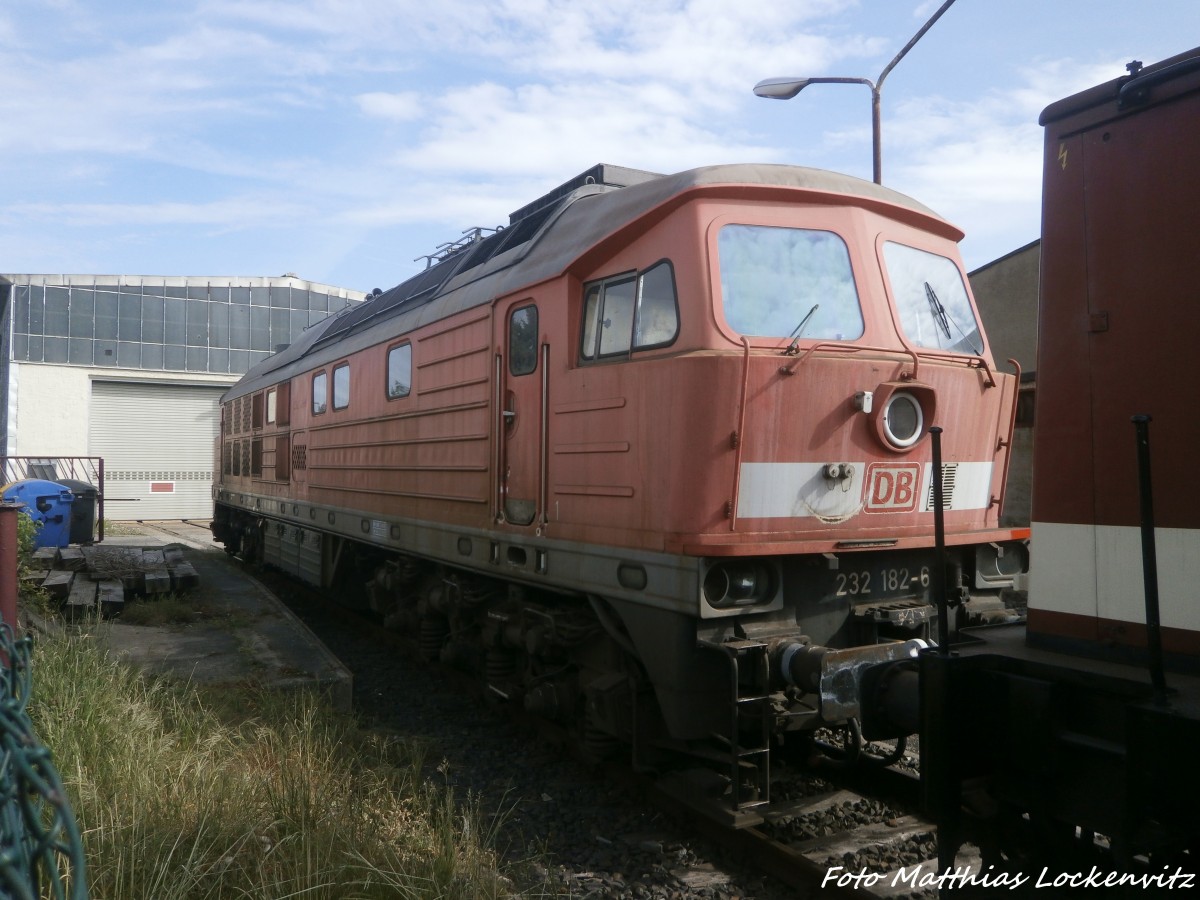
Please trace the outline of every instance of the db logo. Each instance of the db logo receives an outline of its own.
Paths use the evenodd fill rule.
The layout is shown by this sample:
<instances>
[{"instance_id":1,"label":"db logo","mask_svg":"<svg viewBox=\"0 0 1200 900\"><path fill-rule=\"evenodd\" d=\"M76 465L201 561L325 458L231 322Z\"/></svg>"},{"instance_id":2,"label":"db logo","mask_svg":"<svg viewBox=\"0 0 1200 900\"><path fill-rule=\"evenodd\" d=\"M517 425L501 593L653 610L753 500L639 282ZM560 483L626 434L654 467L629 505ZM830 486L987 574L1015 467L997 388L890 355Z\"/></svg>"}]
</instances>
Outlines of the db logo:
<instances>
[{"instance_id":1,"label":"db logo","mask_svg":"<svg viewBox=\"0 0 1200 900\"><path fill-rule=\"evenodd\" d=\"M915 463L897 464L871 463L867 468L865 476L867 497L864 508L869 512L909 512L916 510L919 484L920 465Z\"/></svg>"}]
</instances>

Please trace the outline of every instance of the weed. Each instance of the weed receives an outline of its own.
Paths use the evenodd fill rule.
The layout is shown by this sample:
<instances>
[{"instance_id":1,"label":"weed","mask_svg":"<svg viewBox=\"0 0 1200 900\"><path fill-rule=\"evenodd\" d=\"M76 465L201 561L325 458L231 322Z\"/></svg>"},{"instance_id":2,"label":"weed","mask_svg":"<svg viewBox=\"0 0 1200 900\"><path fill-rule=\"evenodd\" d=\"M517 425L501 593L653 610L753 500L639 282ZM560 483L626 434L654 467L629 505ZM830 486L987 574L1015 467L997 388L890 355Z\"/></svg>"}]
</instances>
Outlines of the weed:
<instances>
[{"instance_id":1,"label":"weed","mask_svg":"<svg viewBox=\"0 0 1200 900\"><path fill-rule=\"evenodd\" d=\"M121 613L121 623L133 625L152 626L178 625L192 623L204 617L204 611L184 598L174 593L163 595L151 595L154 599L148 598L128 599Z\"/></svg>"},{"instance_id":2,"label":"weed","mask_svg":"<svg viewBox=\"0 0 1200 900\"><path fill-rule=\"evenodd\" d=\"M366 733L306 692L273 692L253 687L212 690L140 675L108 656L86 632L43 638L35 655L36 690L31 709L40 735L53 749L85 837L91 897L135 900L233 897L488 898L512 893L490 845L496 829L472 799L458 802L449 788L427 784L421 780L422 748L380 733Z\"/></svg>"},{"instance_id":3,"label":"weed","mask_svg":"<svg viewBox=\"0 0 1200 900\"><path fill-rule=\"evenodd\" d=\"M18 567L18 599L20 604L46 612L51 610L53 604L49 595L41 586L42 577L46 573L33 567L32 560L37 533L42 525L23 512L17 513Z\"/></svg>"},{"instance_id":4,"label":"weed","mask_svg":"<svg viewBox=\"0 0 1200 900\"><path fill-rule=\"evenodd\" d=\"M145 534L145 530L136 523L132 522L112 521L106 520L104 524L105 536L140 536Z\"/></svg>"}]
</instances>

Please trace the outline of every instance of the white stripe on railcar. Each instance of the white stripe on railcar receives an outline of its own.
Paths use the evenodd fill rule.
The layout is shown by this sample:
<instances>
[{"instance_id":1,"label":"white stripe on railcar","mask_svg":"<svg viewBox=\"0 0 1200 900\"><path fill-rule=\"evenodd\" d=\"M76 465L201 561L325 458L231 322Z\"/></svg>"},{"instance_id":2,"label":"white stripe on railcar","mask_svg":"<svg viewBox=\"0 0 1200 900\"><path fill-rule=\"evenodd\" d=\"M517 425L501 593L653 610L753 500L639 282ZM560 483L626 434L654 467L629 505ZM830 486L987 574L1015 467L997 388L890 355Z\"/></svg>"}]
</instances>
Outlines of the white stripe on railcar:
<instances>
[{"instance_id":1,"label":"white stripe on railcar","mask_svg":"<svg viewBox=\"0 0 1200 900\"><path fill-rule=\"evenodd\" d=\"M1029 607L1036 609L1145 624L1144 587L1140 528L1133 526L1109 526L1032 522ZM1161 624L1166 627L1200 631L1200 605L1195 602L1196 585L1200 584L1200 529L1156 528L1155 533Z\"/></svg>"}]
</instances>

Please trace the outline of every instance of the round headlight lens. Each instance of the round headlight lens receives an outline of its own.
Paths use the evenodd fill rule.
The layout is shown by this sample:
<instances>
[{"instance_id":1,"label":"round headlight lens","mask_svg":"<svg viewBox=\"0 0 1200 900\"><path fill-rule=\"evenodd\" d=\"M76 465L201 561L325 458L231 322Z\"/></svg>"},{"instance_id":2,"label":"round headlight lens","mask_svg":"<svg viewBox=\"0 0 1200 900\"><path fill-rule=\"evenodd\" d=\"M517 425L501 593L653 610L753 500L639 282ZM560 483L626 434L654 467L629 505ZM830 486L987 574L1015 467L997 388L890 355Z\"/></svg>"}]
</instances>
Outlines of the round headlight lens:
<instances>
[{"instance_id":1,"label":"round headlight lens","mask_svg":"<svg viewBox=\"0 0 1200 900\"><path fill-rule=\"evenodd\" d=\"M703 592L706 600L713 608L724 608L754 605L770 601L774 595L774 580L769 569L753 562L743 563L722 563L715 565L708 571L703 584Z\"/></svg>"},{"instance_id":2,"label":"round headlight lens","mask_svg":"<svg viewBox=\"0 0 1200 900\"><path fill-rule=\"evenodd\" d=\"M923 427L923 415L921 405L912 394L902 391L894 394L888 399L882 418L884 431L888 441L897 448L908 448L917 442L922 435Z\"/></svg>"}]
</instances>

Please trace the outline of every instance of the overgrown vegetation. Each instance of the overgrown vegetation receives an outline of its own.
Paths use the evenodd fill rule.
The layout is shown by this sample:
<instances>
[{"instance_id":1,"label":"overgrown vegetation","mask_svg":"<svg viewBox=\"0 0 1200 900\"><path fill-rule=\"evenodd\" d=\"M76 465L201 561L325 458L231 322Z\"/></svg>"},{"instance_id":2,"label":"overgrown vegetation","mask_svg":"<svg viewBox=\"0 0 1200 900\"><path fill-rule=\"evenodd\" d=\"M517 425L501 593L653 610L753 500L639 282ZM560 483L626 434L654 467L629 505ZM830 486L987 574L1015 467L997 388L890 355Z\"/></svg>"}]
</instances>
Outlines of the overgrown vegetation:
<instances>
[{"instance_id":1,"label":"overgrown vegetation","mask_svg":"<svg viewBox=\"0 0 1200 900\"><path fill-rule=\"evenodd\" d=\"M35 689L30 712L65 781L84 836L91 897L125 900L170 900L188 898L468 898L505 896L511 891L489 846L493 826L471 804L458 802L448 788L435 787L421 779L422 753L416 745L362 732L308 694L251 688L211 691L139 675L101 650L92 634L65 634L39 641L34 659Z\"/></svg>"},{"instance_id":2,"label":"overgrown vegetation","mask_svg":"<svg viewBox=\"0 0 1200 900\"><path fill-rule=\"evenodd\" d=\"M193 594L170 593L137 596L127 595L127 601L120 615L120 622L127 625L158 626L185 625L207 620L221 619L233 626L246 624L250 619L245 616L236 616L226 607L199 599Z\"/></svg>"},{"instance_id":3,"label":"overgrown vegetation","mask_svg":"<svg viewBox=\"0 0 1200 900\"><path fill-rule=\"evenodd\" d=\"M18 548L18 598L20 604L45 611L49 608L49 597L41 586L40 577L43 573L35 570L32 565L32 560L37 533L41 525L22 512L16 514L17 526Z\"/></svg>"},{"instance_id":4,"label":"overgrown vegetation","mask_svg":"<svg viewBox=\"0 0 1200 900\"><path fill-rule=\"evenodd\" d=\"M280 692L254 686L208 688L140 674L107 653L89 629L107 627L95 622L38 636L32 663L34 685L29 711L40 739L50 748L83 832L90 896L96 900L207 900L219 898L412 898L497 898L513 893L491 847L498 823L484 815L474 803L422 778L423 754L420 745L365 731L308 692ZM33 538L21 526L22 566L27 565Z\"/></svg>"}]
</instances>

